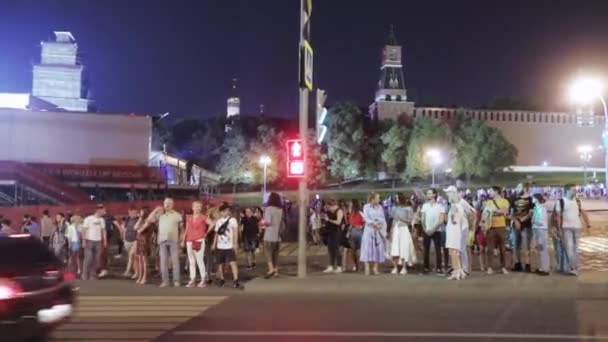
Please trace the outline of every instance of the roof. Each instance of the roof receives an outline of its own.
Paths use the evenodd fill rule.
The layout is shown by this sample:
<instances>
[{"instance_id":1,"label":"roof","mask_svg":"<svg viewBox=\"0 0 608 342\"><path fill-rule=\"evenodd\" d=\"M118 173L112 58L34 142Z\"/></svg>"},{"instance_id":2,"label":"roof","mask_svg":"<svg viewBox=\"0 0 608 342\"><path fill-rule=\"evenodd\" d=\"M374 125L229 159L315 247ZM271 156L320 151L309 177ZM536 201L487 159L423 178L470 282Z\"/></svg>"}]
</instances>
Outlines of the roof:
<instances>
[{"instance_id":1,"label":"roof","mask_svg":"<svg viewBox=\"0 0 608 342\"><path fill-rule=\"evenodd\" d=\"M386 41L386 45L394 46L398 46L399 44L397 40L396 36L394 32L394 28L391 24L388 36Z\"/></svg>"},{"instance_id":2,"label":"roof","mask_svg":"<svg viewBox=\"0 0 608 342\"><path fill-rule=\"evenodd\" d=\"M75 39L71 32L67 31L54 31L54 32L56 39L57 42L64 42L75 43L76 40Z\"/></svg>"}]
</instances>

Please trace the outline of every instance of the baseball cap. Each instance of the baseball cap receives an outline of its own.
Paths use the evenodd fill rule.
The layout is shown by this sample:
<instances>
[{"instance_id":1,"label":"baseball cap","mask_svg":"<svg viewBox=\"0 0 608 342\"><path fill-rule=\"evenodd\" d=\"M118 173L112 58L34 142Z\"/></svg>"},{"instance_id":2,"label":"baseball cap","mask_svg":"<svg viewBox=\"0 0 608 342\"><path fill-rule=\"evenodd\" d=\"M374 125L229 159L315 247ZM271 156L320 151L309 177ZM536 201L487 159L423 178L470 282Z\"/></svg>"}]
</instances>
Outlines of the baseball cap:
<instances>
[{"instance_id":1,"label":"baseball cap","mask_svg":"<svg viewBox=\"0 0 608 342\"><path fill-rule=\"evenodd\" d=\"M452 185L447 188L443 190L445 191L443 192L448 193L453 193L458 192L458 189L454 186Z\"/></svg>"}]
</instances>

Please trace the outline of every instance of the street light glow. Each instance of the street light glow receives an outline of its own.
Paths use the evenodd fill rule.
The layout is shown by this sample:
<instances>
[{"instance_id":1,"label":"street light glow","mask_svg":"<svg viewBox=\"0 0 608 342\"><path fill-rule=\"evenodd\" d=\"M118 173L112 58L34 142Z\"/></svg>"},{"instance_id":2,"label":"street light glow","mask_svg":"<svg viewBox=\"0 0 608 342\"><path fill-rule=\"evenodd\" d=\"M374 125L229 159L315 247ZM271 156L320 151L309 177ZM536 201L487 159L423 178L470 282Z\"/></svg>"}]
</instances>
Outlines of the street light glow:
<instances>
[{"instance_id":1,"label":"street light glow","mask_svg":"<svg viewBox=\"0 0 608 342\"><path fill-rule=\"evenodd\" d=\"M598 79L586 77L577 80L571 85L570 90L570 99L573 103L584 104L590 104L594 100L600 98L602 93L603 87L601 82Z\"/></svg>"},{"instance_id":2,"label":"street light glow","mask_svg":"<svg viewBox=\"0 0 608 342\"><path fill-rule=\"evenodd\" d=\"M431 160L432 164L437 165L441 163L442 161L440 151L436 149L429 149L426 153L426 154Z\"/></svg>"},{"instance_id":3,"label":"street light glow","mask_svg":"<svg viewBox=\"0 0 608 342\"><path fill-rule=\"evenodd\" d=\"M270 157L266 155L262 155L259 161L262 166L268 166L271 162L271 161Z\"/></svg>"},{"instance_id":4,"label":"street light glow","mask_svg":"<svg viewBox=\"0 0 608 342\"><path fill-rule=\"evenodd\" d=\"M589 145L582 145L578 147L578 152L582 154L588 154L592 152L593 151L593 147Z\"/></svg>"}]
</instances>

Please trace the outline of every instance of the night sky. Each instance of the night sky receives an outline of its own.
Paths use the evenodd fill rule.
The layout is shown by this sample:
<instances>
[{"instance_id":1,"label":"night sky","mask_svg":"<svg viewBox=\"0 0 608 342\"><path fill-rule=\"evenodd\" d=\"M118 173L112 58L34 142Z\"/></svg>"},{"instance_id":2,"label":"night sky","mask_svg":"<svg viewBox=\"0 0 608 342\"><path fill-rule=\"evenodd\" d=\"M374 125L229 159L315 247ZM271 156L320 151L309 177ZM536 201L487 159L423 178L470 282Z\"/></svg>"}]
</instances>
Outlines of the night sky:
<instances>
[{"instance_id":1,"label":"night sky","mask_svg":"<svg viewBox=\"0 0 608 342\"><path fill-rule=\"evenodd\" d=\"M239 78L242 113L257 113L260 104L264 103L268 116L292 116L297 112L297 47L299 23L299 0L98 0L0 0L0 92L29 92L31 88L31 65L39 60L39 42L52 37L52 30L71 30L84 52L99 110L106 112L162 113L170 111L176 116L210 116L225 112L225 103L233 76ZM540 100L550 107L560 107L568 80L578 72L596 72L608 77L608 1L560 0L487 1L317 0L313 5L312 40L315 51L315 84L328 91L329 101L350 100L366 107L373 99L379 73L381 50L391 23L404 49L405 77L410 99L419 104L448 105L483 105L496 96L529 97Z\"/></svg>"}]
</instances>

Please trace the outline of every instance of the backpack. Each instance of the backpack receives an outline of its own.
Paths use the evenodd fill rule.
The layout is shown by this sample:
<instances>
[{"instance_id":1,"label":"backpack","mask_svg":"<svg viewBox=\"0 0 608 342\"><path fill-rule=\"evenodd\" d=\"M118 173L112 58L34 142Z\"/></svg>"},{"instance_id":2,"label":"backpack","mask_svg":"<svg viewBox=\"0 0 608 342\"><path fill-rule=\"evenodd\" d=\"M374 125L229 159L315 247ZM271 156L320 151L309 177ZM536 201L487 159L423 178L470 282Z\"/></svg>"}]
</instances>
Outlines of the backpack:
<instances>
[{"instance_id":1,"label":"backpack","mask_svg":"<svg viewBox=\"0 0 608 342\"><path fill-rule=\"evenodd\" d=\"M560 198L554 205L549 224L549 228L560 229L563 227L559 227L557 217L558 219L558 214L556 210L556 208L558 203L560 204L559 221L563 223L564 202L564 198ZM576 198L575 199L578 208L579 216L580 218L582 215L582 211L580 199Z\"/></svg>"}]
</instances>

